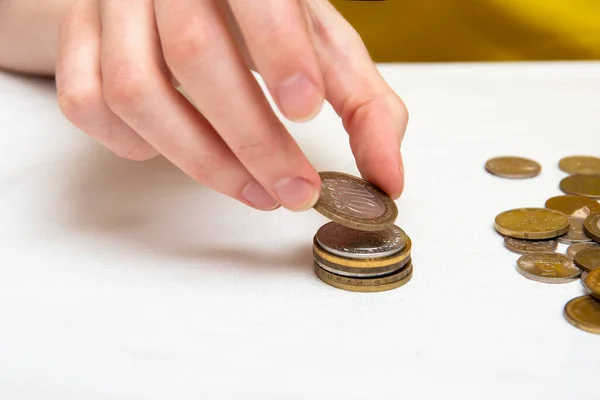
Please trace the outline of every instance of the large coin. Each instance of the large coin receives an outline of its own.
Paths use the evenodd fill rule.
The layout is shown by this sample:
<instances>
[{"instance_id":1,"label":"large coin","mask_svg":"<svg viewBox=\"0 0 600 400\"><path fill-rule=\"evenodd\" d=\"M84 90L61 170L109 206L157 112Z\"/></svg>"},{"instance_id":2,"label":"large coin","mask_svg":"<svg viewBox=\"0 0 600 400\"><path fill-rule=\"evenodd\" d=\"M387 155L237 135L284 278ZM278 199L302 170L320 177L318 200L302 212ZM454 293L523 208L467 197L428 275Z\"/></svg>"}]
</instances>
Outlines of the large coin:
<instances>
[{"instance_id":1,"label":"large coin","mask_svg":"<svg viewBox=\"0 0 600 400\"><path fill-rule=\"evenodd\" d=\"M561 180L559 187L564 193L588 197L594 199L600 199L600 174L595 175L572 175Z\"/></svg>"},{"instance_id":2,"label":"large coin","mask_svg":"<svg viewBox=\"0 0 600 400\"><path fill-rule=\"evenodd\" d=\"M570 224L569 231L564 235L557 238L560 243L571 245L570 244L585 242L589 242L592 240L584 233L584 219L571 216L569 218Z\"/></svg>"},{"instance_id":3,"label":"large coin","mask_svg":"<svg viewBox=\"0 0 600 400\"><path fill-rule=\"evenodd\" d=\"M600 269L597 269L588 273L585 282L587 288L591 293L592 296L600 300Z\"/></svg>"},{"instance_id":4,"label":"large coin","mask_svg":"<svg viewBox=\"0 0 600 400\"><path fill-rule=\"evenodd\" d=\"M559 162L559 168L563 171L569 174L582 174L587 175L600 174L600 158L596 157L588 156L571 156L563 158Z\"/></svg>"},{"instance_id":5,"label":"large coin","mask_svg":"<svg viewBox=\"0 0 600 400\"><path fill-rule=\"evenodd\" d=\"M485 167L486 171L494 175L505 178L518 179L534 177L540 174L541 170L541 165L532 160L520 157L498 157L489 160L486 162Z\"/></svg>"},{"instance_id":6,"label":"large coin","mask_svg":"<svg viewBox=\"0 0 600 400\"><path fill-rule=\"evenodd\" d=\"M589 237L600 244L600 213L596 214L592 214L588 216L584 222L584 231L588 237Z\"/></svg>"},{"instance_id":7,"label":"large coin","mask_svg":"<svg viewBox=\"0 0 600 400\"><path fill-rule=\"evenodd\" d=\"M577 327L588 332L600 334L600 302L591 296L581 296L570 301L565 305L564 314L569 323Z\"/></svg>"},{"instance_id":8,"label":"large coin","mask_svg":"<svg viewBox=\"0 0 600 400\"><path fill-rule=\"evenodd\" d=\"M343 257L360 259L365 258L376 258L390 256L402 250L405 246L407 242L407 236L402 229L394 225L390 228L378 231L365 231L351 228L334 222L330 222L322 226L316 233L316 239L318 243L322 248L330 253Z\"/></svg>"},{"instance_id":9,"label":"large coin","mask_svg":"<svg viewBox=\"0 0 600 400\"><path fill-rule=\"evenodd\" d=\"M335 172L319 172L322 182L321 195L314 208L328 218L340 224L356 229L372 231L378 231L391 227L397 217L398 212L396 204L387 194L373 184L351 175Z\"/></svg>"},{"instance_id":10,"label":"large coin","mask_svg":"<svg viewBox=\"0 0 600 400\"><path fill-rule=\"evenodd\" d=\"M587 248L600 246L596 243L592 242L581 242L583 243L578 243L570 245L567 249L567 255L572 259L574 259L577 253L582 250Z\"/></svg>"},{"instance_id":11,"label":"large coin","mask_svg":"<svg viewBox=\"0 0 600 400\"><path fill-rule=\"evenodd\" d=\"M575 263L582 269L588 272L592 271L600 267L600 247L593 247L586 249L582 250L577 253L574 259Z\"/></svg>"},{"instance_id":12,"label":"large coin","mask_svg":"<svg viewBox=\"0 0 600 400\"><path fill-rule=\"evenodd\" d=\"M546 201L545 206L547 208L562 212L568 216L581 209L586 208L592 213L600 212L600 203L592 199L586 197L571 195L563 195L550 198Z\"/></svg>"},{"instance_id":13,"label":"large coin","mask_svg":"<svg viewBox=\"0 0 600 400\"><path fill-rule=\"evenodd\" d=\"M580 275L582 271L566 256L561 254L543 254L530 254L520 257L517 261L518 272L529 279L545 283L567 283L576 280Z\"/></svg>"},{"instance_id":14,"label":"large coin","mask_svg":"<svg viewBox=\"0 0 600 400\"><path fill-rule=\"evenodd\" d=\"M508 236L504 236L504 246L509 250L515 253L525 255L523 254L542 253L552 253L556 251L558 244L555 240L551 240L535 241L531 240L517 239Z\"/></svg>"},{"instance_id":15,"label":"large coin","mask_svg":"<svg viewBox=\"0 0 600 400\"><path fill-rule=\"evenodd\" d=\"M523 208L506 211L498 215L495 220L495 229L500 233L507 236L523 239L550 239L567 233L569 229L569 221L567 216L560 212L543 208Z\"/></svg>"},{"instance_id":16,"label":"large coin","mask_svg":"<svg viewBox=\"0 0 600 400\"><path fill-rule=\"evenodd\" d=\"M407 283L412 278L413 270L412 264L410 262L400 270L386 276L373 278L353 278L341 276L327 271L323 269L315 262L315 273L322 281L332 286L337 288L355 292L379 292L397 288Z\"/></svg>"},{"instance_id":17,"label":"large coin","mask_svg":"<svg viewBox=\"0 0 600 400\"><path fill-rule=\"evenodd\" d=\"M349 267L342 265L332 263L317 256L314 256L314 261L323 269L334 274L346 277L361 278L369 278L385 276L399 270L412 260L408 258L398 263L382 267L370 268L365 268Z\"/></svg>"}]
</instances>

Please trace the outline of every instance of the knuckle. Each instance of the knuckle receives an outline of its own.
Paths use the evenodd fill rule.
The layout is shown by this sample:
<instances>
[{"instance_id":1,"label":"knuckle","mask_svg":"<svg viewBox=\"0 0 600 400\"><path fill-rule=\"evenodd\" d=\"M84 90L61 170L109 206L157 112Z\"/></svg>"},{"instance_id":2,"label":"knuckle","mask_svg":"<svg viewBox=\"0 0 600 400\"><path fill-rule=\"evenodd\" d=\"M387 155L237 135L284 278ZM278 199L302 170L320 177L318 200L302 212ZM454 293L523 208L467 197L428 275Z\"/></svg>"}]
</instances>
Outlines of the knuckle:
<instances>
[{"instance_id":1,"label":"knuckle","mask_svg":"<svg viewBox=\"0 0 600 400\"><path fill-rule=\"evenodd\" d=\"M215 155L209 155L207 154L202 157L194 161L192 165L188 168L188 175L194 180L203 184L208 185L212 181L212 177L218 167L218 157Z\"/></svg>"},{"instance_id":2,"label":"knuckle","mask_svg":"<svg viewBox=\"0 0 600 400\"><path fill-rule=\"evenodd\" d=\"M95 109L102 96L99 88L92 86L73 86L65 84L57 86L57 99L58 105L63 114L72 122L77 125L80 125L85 122L85 115L89 114L89 110Z\"/></svg>"},{"instance_id":3,"label":"knuckle","mask_svg":"<svg viewBox=\"0 0 600 400\"><path fill-rule=\"evenodd\" d=\"M103 85L104 97L107 103L113 110L122 111L130 109L137 106L145 97L147 90L148 80L145 78L146 74L137 67L129 63L120 63L120 64L103 69L103 76L104 80Z\"/></svg>"},{"instance_id":4,"label":"knuckle","mask_svg":"<svg viewBox=\"0 0 600 400\"><path fill-rule=\"evenodd\" d=\"M162 39L164 57L167 64L170 68L176 71L184 70L195 64L201 58L206 56L209 51L216 46L219 39L209 28L199 28L197 24L190 23L189 25L184 24L174 32L167 35L163 41Z\"/></svg>"}]
</instances>

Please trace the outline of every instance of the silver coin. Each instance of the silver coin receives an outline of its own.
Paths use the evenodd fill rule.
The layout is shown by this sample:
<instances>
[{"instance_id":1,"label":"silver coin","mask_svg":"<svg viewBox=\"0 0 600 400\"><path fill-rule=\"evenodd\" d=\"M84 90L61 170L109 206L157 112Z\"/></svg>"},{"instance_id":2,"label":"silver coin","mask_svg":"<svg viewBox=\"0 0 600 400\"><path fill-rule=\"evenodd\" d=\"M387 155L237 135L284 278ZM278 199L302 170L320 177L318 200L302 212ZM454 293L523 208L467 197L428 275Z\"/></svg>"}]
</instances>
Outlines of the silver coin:
<instances>
[{"instance_id":1,"label":"silver coin","mask_svg":"<svg viewBox=\"0 0 600 400\"><path fill-rule=\"evenodd\" d=\"M411 259L409 258L399 263L379 268L371 268L361 271L357 268L350 268L342 266L336 266L335 264L324 262L315 258L313 262L323 269L331 273L341 276L352 278L372 278L390 275L400 271L408 265L411 265Z\"/></svg>"},{"instance_id":2,"label":"silver coin","mask_svg":"<svg viewBox=\"0 0 600 400\"><path fill-rule=\"evenodd\" d=\"M584 231L584 224L585 218L579 218L571 216L569 219L570 224L569 231L565 234L557 238L558 241L563 244L572 244L576 243L589 242L593 240L587 236Z\"/></svg>"},{"instance_id":3,"label":"silver coin","mask_svg":"<svg viewBox=\"0 0 600 400\"><path fill-rule=\"evenodd\" d=\"M329 222L321 227L316 234L317 243L325 250L330 253L343 257L355 259L377 258L390 256L399 252L406 246L407 241L407 237L402 229L394 225L390 228L379 231L364 231L355 229L333 222Z\"/></svg>"},{"instance_id":4,"label":"silver coin","mask_svg":"<svg viewBox=\"0 0 600 400\"><path fill-rule=\"evenodd\" d=\"M567 254L570 258L574 260L577 253L582 250L590 247L594 247L599 246L597 243L593 242L584 242L580 243L576 243L571 245L567 248Z\"/></svg>"},{"instance_id":5,"label":"silver coin","mask_svg":"<svg viewBox=\"0 0 600 400\"><path fill-rule=\"evenodd\" d=\"M580 279L581 283L584 288L584 289L587 294L591 294L591 290L587 287L586 283L587 275L588 277L588 272L584 271L581 275Z\"/></svg>"},{"instance_id":6,"label":"silver coin","mask_svg":"<svg viewBox=\"0 0 600 400\"><path fill-rule=\"evenodd\" d=\"M556 251L558 244L555 240L532 240L518 239L507 236L505 236L504 241L504 246L510 251L518 254L547 253L552 253Z\"/></svg>"},{"instance_id":7,"label":"silver coin","mask_svg":"<svg viewBox=\"0 0 600 400\"><path fill-rule=\"evenodd\" d=\"M574 281L580 276L582 271L576 266L574 262L564 255L556 253L540 253L524 255L517 260L517 269L520 274L529 279L545 283L566 283Z\"/></svg>"}]
</instances>

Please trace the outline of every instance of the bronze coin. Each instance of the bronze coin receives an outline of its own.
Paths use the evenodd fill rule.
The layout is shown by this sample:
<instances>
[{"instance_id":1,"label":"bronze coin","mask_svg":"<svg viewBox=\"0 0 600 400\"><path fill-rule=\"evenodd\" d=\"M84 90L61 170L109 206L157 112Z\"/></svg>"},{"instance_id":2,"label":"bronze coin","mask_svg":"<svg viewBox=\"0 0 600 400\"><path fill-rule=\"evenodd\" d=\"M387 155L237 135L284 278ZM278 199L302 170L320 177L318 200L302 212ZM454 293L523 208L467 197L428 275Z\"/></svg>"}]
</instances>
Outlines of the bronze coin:
<instances>
[{"instance_id":1,"label":"bronze coin","mask_svg":"<svg viewBox=\"0 0 600 400\"><path fill-rule=\"evenodd\" d=\"M594 199L600 199L600 174L596 175L572 175L561 180L559 187L564 193L588 197Z\"/></svg>"},{"instance_id":2,"label":"bronze coin","mask_svg":"<svg viewBox=\"0 0 600 400\"><path fill-rule=\"evenodd\" d=\"M413 268L412 263L409 263L398 271L396 271L386 276L371 278L353 278L341 276L327 271L322 268L315 262L314 265L316 275L325 283L336 288L356 292L379 292L398 288L409 282L413 274Z\"/></svg>"},{"instance_id":3,"label":"bronze coin","mask_svg":"<svg viewBox=\"0 0 600 400\"><path fill-rule=\"evenodd\" d=\"M592 213L600 212L600 203L592 199L585 197L573 195L562 195L553 197L547 200L544 207L561 212L567 215L570 215L577 211L586 207Z\"/></svg>"},{"instance_id":4,"label":"bronze coin","mask_svg":"<svg viewBox=\"0 0 600 400\"><path fill-rule=\"evenodd\" d=\"M541 253L537 254L528 254L521 257L517 260L517 269L520 274L529 279L545 283L567 283L576 280L581 275L581 270L565 255L554 253Z\"/></svg>"},{"instance_id":5,"label":"bronze coin","mask_svg":"<svg viewBox=\"0 0 600 400\"><path fill-rule=\"evenodd\" d=\"M588 216L584 222L584 231L586 235L596 242L600 244L600 213L592 214Z\"/></svg>"},{"instance_id":6,"label":"bronze coin","mask_svg":"<svg viewBox=\"0 0 600 400\"><path fill-rule=\"evenodd\" d=\"M578 297L568 302L564 309L565 318L573 325L588 332L593 333L600 334L600 301L591 296L587 295L585 296Z\"/></svg>"},{"instance_id":7,"label":"bronze coin","mask_svg":"<svg viewBox=\"0 0 600 400\"><path fill-rule=\"evenodd\" d=\"M592 296L600 300L600 269L596 269L588 273L585 282L587 288L591 293Z\"/></svg>"},{"instance_id":8,"label":"bronze coin","mask_svg":"<svg viewBox=\"0 0 600 400\"><path fill-rule=\"evenodd\" d=\"M505 235L504 240L504 245L508 250L521 255L527 254L538 253L554 253L558 247L558 243L554 240L543 240L539 241L520 239L516 239Z\"/></svg>"},{"instance_id":9,"label":"bronze coin","mask_svg":"<svg viewBox=\"0 0 600 400\"><path fill-rule=\"evenodd\" d=\"M499 157L488 160L485 165L485 170L491 174L504 178L515 179L531 178L540 174L541 170L540 164L532 160L526 158L510 156L506 156L504 157Z\"/></svg>"},{"instance_id":10,"label":"bronze coin","mask_svg":"<svg viewBox=\"0 0 600 400\"><path fill-rule=\"evenodd\" d=\"M582 250L590 247L594 247L599 246L597 243L593 242L580 242L582 243L577 243L570 245L567 249L567 255L572 259L574 259L577 253Z\"/></svg>"},{"instance_id":11,"label":"bronze coin","mask_svg":"<svg viewBox=\"0 0 600 400\"><path fill-rule=\"evenodd\" d=\"M559 162L559 167L562 171L572 175L573 174L580 174L587 175L600 174L600 158L591 156L571 156L563 158Z\"/></svg>"},{"instance_id":12,"label":"bronze coin","mask_svg":"<svg viewBox=\"0 0 600 400\"><path fill-rule=\"evenodd\" d=\"M596 269L600 267L600 247L592 247L579 251L575 256L574 260L577 265L582 269L588 272Z\"/></svg>"},{"instance_id":13,"label":"bronze coin","mask_svg":"<svg viewBox=\"0 0 600 400\"><path fill-rule=\"evenodd\" d=\"M495 220L495 229L503 235L521 239L550 239L567 233L569 229L569 221L566 215L557 211L541 208L523 208L506 211L498 215Z\"/></svg>"},{"instance_id":14,"label":"bronze coin","mask_svg":"<svg viewBox=\"0 0 600 400\"><path fill-rule=\"evenodd\" d=\"M569 230L566 234L559 237L556 239L561 243L570 245L571 244L585 242L589 242L592 240L584 233L584 218L569 217L570 225Z\"/></svg>"}]
</instances>

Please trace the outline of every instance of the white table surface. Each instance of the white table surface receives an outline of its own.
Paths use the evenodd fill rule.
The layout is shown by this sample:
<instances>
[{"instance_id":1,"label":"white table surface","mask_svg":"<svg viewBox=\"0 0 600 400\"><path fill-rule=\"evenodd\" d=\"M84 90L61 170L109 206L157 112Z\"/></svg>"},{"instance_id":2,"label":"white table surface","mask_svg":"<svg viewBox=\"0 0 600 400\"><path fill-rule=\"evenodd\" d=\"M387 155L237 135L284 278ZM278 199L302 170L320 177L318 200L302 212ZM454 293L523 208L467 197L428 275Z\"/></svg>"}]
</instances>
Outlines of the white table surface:
<instances>
[{"instance_id":1,"label":"white table surface","mask_svg":"<svg viewBox=\"0 0 600 400\"><path fill-rule=\"evenodd\" d=\"M380 71L409 106L411 118L403 147L407 177L397 222L413 239L415 273L412 282L398 290L370 295L336 290L319 281L312 271L311 242L315 231L328 220L313 210L304 213L255 211L196 184L162 159L137 164L116 158L68 123L57 107L52 83L0 73L0 399L333 399L600 399L600 336L581 331L568 324L562 315L565 302L584 293L580 282L553 286L524 279L515 269L517 255L504 250L501 237L493 230L493 219L500 211L521 206L542 206L547 198L559 194L558 181L565 176L557 167L560 157L575 154L600 154L600 63L489 64L485 65L384 65ZM287 124L317 169L357 173L341 123L328 106L315 120L305 124ZM524 155L540 161L544 172L535 179L518 181L498 179L484 172L483 165L489 157L508 154Z\"/></svg>"}]
</instances>

